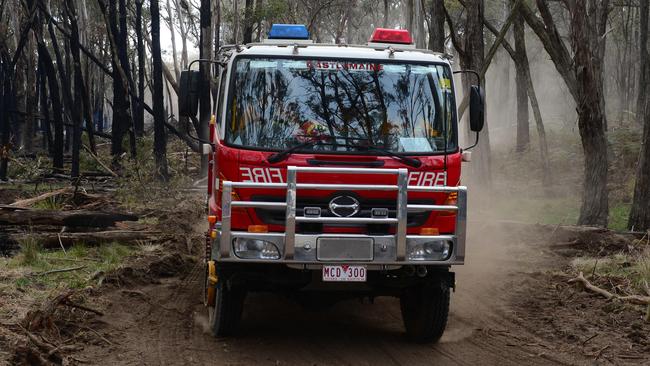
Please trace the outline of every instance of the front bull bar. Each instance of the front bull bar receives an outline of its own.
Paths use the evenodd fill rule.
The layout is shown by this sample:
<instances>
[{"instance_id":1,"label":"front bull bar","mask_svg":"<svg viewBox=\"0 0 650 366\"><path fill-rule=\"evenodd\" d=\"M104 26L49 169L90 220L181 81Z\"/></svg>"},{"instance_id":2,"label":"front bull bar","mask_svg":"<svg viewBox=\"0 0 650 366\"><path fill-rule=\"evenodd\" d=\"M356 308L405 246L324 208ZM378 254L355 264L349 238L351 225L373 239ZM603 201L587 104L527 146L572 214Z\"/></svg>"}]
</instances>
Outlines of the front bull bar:
<instances>
[{"instance_id":1,"label":"front bull bar","mask_svg":"<svg viewBox=\"0 0 650 366\"><path fill-rule=\"evenodd\" d=\"M466 234L467 188L463 186L408 186L408 169L331 168L327 167L304 167L288 166L287 171L287 183L235 182L223 180L222 199L222 219L217 232L218 251L215 260L219 262L242 262L308 264L336 263L345 261L326 261L308 258L302 255L296 256L296 238L303 242L308 238L330 237L361 238L373 238L384 246L395 246L394 256L354 262L359 264L382 265L424 264L431 265L458 265L464 263ZM296 217L297 190L369 191L397 191L396 218L320 217ZM233 208L286 208L285 233L252 233L241 231L232 231L231 213ZM456 211L455 233L451 235L407 235L407 213L416 211ZM396 225L395 235L329 234L310 235L296 234L296 222L332 224L387 224ZM333 173L362 175L366 174L389 175L397 175L397 185L341 184L297 183L297 176L299 172L328 174ZM242 259L233 254L233 240L238 237L266 240L277 243L281 254L279 259ZM407 242L444 240L453 242L449 257L444 260L407 260ZM233 200L233 191L237 188L286 189L286 202L250 201ZM408 191L413 192L441 192L448 193L457 192L457 205L434 205L408 204Z\"/></svg>"}]
</instances>

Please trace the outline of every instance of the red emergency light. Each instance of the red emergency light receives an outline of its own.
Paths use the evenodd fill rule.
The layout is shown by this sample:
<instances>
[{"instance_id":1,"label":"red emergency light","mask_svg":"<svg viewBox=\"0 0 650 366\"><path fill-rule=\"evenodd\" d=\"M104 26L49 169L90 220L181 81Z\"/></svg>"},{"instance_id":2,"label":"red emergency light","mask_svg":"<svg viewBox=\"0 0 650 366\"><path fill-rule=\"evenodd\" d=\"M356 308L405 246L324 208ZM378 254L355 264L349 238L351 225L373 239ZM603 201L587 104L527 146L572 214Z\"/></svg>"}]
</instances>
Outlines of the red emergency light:
<instances>
[{"instance_id":1,"label":"red emergency light","mask_svg":"<svg viewBox=\"0 0 650 366\"><path fill-rule=\"evenodd\" d=\"M412 38L408 30L404 29L396 29L376 28L373 33L369 42L385 43L408 44L413 44Z\"/></svg>"}]
</instances>

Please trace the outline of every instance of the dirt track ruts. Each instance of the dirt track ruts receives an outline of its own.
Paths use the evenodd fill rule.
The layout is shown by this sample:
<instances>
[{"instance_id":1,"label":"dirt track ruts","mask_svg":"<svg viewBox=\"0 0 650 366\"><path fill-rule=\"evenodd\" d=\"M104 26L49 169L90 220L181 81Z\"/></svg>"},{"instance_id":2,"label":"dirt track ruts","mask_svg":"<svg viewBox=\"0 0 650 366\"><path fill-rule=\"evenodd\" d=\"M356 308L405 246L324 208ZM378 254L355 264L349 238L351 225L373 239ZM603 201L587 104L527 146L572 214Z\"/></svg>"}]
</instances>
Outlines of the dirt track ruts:
<instances>
[{"instance_id":1,"label":"dirt track ruts","mask_svg":"<svg viewBox=\"0 0 650 366\"><path fill-rule=\"evenodd\" d=\"M404 338L398 299L380 298L373 304L350 301L340 303L325 311L306 310L286 299L270 294L253 294L248 297L240 336L215 340L206 330L207 319L202 302L202 267L199 263L185 277L164 279L160 284L148 285L129 290L115 289L105 295L110 304L103 319L107 322L101 331L113 345L101 344L87 347L77 356L92 363L131 365L171 365L194 364L235 365L408 365L533 365L566 364L577 362L571 356L558 353L556 349L513 321L517 316L508 308L507 289L519 272L531 270L530 256L520 254L529 251L522 242L508 243L507 238L481 233L478 229L469 236L467 265L457 268L457 290L452 296L451 313L446 333L437 345L423 345L410 343Z\"/></svg>"}]
</instances>

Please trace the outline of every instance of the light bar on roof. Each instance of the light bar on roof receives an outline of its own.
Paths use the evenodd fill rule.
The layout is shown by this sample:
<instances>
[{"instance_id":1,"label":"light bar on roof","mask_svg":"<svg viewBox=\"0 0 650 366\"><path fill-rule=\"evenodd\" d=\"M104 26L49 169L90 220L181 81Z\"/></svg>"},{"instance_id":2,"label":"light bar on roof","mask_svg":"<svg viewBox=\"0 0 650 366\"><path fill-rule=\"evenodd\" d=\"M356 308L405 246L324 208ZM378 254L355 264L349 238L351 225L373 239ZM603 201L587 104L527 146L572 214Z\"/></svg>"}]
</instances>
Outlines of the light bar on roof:
<instances>
[{"instance_id":1,"label":"light bar on roof","mask_svg":"<svg viewBox=\"0 0 650 366\"><path fill-rule=\"evenodd\" d=\"M376 28L373 33L370 39L370 42L381 43L406 44L412 44L413 42L412 38L408 30L404 29L396 29Z\"/></svg>"},{"instance_id":2,"label":"light bar on roof","mask_svg":"<svg viewBox=\"0 0 650 366\"><path fill-rule=\"evenodd\" d=\"M301 24L273 24L269 32L268 37L270 39L288 39L305 40L309 39L309 33L305 25Z\"/></svg>"}]
</instances>

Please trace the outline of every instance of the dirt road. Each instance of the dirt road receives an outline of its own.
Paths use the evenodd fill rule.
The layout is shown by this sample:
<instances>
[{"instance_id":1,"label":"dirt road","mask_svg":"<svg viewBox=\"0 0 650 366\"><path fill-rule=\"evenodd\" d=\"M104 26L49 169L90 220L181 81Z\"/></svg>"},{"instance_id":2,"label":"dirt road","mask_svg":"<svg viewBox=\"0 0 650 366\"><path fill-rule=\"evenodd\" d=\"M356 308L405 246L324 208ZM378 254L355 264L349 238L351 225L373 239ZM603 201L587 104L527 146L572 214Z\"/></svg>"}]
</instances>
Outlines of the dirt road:
<instances>
[{"instance_id":1,"label":"dirt road","mask_svg":"<svg viewBox=\"0 0 650 366\"><path fill-rule=\"evenodd\" d=\"M77 357L92 363L132 365L169 365L192 364L243 365L443 365L565 364L577 362L516 324L516 315L508 308L507 289L520 272L533 270L530 259L535 250L518 241L488 235L476 224L476 233L470 234L467 264L457 271L457 290L453 295L448 330L438 345L419 345L410 343L404 338L398 300L384 297L371 304L354 301L343 302L326 311L309 311L283 298L267 294L255 294L248 297L240 337L216 340L207 331L207 320L201 297L202 266L197 265L183 278L167 278L159 284L112 290L104 295L107 302L105 325L97 329L106 339L96 345L86 347Z\"/></svg>"}]
</instances>

